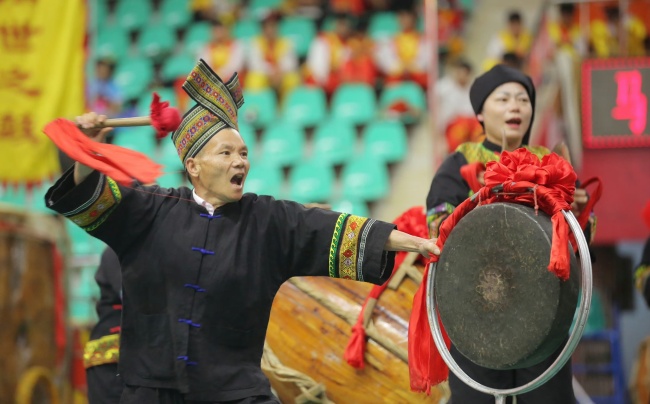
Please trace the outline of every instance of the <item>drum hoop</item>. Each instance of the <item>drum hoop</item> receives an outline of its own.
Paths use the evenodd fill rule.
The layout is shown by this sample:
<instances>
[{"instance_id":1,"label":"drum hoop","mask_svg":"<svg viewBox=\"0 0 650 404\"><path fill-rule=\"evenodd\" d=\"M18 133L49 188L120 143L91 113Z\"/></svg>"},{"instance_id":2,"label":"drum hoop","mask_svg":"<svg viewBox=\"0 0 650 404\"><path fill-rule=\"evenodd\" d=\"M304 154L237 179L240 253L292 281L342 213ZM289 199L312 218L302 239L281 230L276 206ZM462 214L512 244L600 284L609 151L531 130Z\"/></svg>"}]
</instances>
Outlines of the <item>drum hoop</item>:
<instances>
[{"instance_id":1,"label":"drum hoop","mask_svg":"<svg viewBox=\"0 0 650 404\"><path fill-rule=\"evenodd\" d=\"M451 371L467 385L481 392L495 396L496 404L505 403L506 396L514 396L531 391L542 385L553 377L566 363L570 359L580 340L584 331L590 309L592 293L592 272L591 259L587 242L580 226L574 215L568 211L562 211L563 215L576 239L580 256L581 272L581 298L575 325L561 353L551 365L538 377L525 385L509 389L498 389L489 387L475 381L462 370L452 357L445 343L438 320L438 310L436 300L435 275L436 269L436 263L431 263L427 280L426 299L428 317L429 323L435 344L443 359Z\"/></svg>"}]
</instances>

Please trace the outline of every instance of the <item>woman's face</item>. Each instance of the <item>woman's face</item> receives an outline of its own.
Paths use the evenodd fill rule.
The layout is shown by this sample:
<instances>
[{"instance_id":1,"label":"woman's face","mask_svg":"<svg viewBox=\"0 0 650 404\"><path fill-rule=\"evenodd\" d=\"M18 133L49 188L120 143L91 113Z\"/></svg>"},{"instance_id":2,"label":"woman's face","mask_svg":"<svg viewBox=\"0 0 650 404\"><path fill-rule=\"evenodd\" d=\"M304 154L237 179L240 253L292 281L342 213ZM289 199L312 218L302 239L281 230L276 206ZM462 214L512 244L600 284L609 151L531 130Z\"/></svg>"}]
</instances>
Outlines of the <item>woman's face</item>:
<instances>
[{"instance_id":1,"label":"woman's face","mask_svg":"<svg viewBox=\"0 0 650 404\"><path fill-rule=\"evenodd\" d=\"M500 145L505 143L506 149L511 151L521 146L521 143L530 126L533 112L531 101L529 96L524 86L516 82L508 82L498 87L489 95L484 104L482 112L476 116L484 125L487 139L491 142Z\"/></svg>"}]
</instances>

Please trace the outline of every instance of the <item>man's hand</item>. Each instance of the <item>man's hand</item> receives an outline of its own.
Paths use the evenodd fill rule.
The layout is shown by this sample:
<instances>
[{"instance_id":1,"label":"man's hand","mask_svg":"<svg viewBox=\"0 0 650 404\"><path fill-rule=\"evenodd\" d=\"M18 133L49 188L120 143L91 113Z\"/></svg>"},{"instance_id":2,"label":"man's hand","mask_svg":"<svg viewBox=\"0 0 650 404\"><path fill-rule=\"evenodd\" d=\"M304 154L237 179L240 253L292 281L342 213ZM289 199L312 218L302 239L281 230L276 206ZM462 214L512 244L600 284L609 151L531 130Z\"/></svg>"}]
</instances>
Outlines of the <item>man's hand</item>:
<instances>
[{"instance_id":1,"label":"man's hand","mask_svg":"<svg viewBox=\"0 0 650 404\"><path fill-rule=\"evenodd\" d=\"M437 240L436 238L432 238L434 239L429 239L422 243L420 247L419 253L425 257L428 258L432 255L440 255L440 250L436 244Z\"/></svg>"},{"instance_id":2,"label":"man's hand","mask_svg":"<svg viewBox=\"0 0 650 404\"><path fill-rule=\"evenodd\" d=\"M577 218L580 214L585 208L589 198L587 193L585 189L580 188L576 188L574 195L574 200L572 204L572 211Z\"/></svg>"},{"instance_id":3,"label":"man's hand","mask_svg":"<svg viewBox=\"0 0 650 404\"><path fill-rule=\"evenodd\" d=\"M102 127L107 117L104 115L99 115L94 112L90 112L80 116L76 117L75 122L82 132L88 136L92 140L99 142L105 142L106 135L111 132L113 128L109 127Z\"/></svg>"}]
</instances>

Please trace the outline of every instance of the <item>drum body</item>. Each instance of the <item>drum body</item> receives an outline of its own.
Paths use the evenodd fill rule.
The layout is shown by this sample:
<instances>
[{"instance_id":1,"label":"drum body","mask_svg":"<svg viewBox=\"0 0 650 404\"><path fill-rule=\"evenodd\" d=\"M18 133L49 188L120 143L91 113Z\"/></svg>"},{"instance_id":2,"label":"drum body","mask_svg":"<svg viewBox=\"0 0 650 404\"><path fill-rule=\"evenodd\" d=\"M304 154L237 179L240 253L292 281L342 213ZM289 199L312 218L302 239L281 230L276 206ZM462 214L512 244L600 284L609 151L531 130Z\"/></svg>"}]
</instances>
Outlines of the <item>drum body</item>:
<instances>
[{"instance_id":1,"label":"drum body","mask_svg":"<svg viewBox=\"0 0 650 404\"><path fill-rule=\"evenodd\" d=\"M577 260L570 247L571 270L569 280L563 282L547 269L550 258L552 227L550 216L526 206L509 203L496 203L478 207L468 214L456 225L447 239L436 270L436 294L441 320L452 342L459 352L478 365L494 369L509 369L529 367L540 362L554 352L567 337L577 304L579 287L579 270Z\"/></svg>"},{"instance_id":2,"label":"drum body","mask_svg":"<svg viewBox=\"0 0 650 404\"><path fill-rule=\"evenodd\" d=\"M444 390L434 386L430 396L410 391L407 351L408 324L411 311L413 297L418 285L413 279L406 276L396 290L387 289L380 297L374 311L368 337L364 369L356 369L347 364L343 357L351 332L352 325L356 320L362 305L372 286L366 283L319 277L293 278L283 285L275 298L267 335L267 343L284 365L306 375L324 386L328 399L336 403L400 403L439 402ZM281 381L276 375L266 372L283 403L294 403L300 392L295 385Z\"/></svg>"}]
</instances>

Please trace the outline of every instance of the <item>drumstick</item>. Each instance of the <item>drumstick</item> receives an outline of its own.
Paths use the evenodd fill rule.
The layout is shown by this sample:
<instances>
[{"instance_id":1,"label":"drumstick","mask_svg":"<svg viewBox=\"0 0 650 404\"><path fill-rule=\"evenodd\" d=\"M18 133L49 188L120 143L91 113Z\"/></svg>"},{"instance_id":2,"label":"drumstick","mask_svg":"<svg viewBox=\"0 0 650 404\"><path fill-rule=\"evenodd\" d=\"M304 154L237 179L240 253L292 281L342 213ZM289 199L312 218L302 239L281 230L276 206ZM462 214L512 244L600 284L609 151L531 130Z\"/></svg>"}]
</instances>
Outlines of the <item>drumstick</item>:
<instances>
[{"instance_id":1,"label":"drumstick","mask_svg":"<svg viewBox=\"0 0 650 404\"><path fill-rule=\"evenodd\" d=\"M104 127L123 127L144 126L148 126L152 124L151 116L138 116L140 117L118 118L114 118L106 119L103 123L99 124Z\"/></svg>"}]
</instances>

